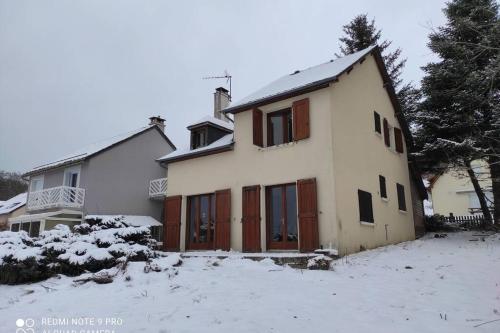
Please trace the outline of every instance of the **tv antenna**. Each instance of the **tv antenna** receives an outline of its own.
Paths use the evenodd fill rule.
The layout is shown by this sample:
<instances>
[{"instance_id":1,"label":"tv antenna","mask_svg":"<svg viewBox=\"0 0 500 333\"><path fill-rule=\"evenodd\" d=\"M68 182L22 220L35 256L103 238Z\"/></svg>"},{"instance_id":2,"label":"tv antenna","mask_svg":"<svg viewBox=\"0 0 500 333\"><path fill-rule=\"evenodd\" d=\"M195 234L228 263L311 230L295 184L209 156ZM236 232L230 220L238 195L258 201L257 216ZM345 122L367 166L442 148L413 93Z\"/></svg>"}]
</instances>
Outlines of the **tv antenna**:
<instances>
[{"instance_id":1,"label":"tv antenna","mask_svg":"<svg viewBox=\"0 0 500 333\"><path fill-rule=\"evenodd\" d=\"M203 79L226 79L226 83L229 83L229 99L231 102L231 96L232 96L231 92L232 86L232 76L227 72L229 71L225 70L223 75L219 76L209 76L201 78Z\"/></svg>"}]
</instances>

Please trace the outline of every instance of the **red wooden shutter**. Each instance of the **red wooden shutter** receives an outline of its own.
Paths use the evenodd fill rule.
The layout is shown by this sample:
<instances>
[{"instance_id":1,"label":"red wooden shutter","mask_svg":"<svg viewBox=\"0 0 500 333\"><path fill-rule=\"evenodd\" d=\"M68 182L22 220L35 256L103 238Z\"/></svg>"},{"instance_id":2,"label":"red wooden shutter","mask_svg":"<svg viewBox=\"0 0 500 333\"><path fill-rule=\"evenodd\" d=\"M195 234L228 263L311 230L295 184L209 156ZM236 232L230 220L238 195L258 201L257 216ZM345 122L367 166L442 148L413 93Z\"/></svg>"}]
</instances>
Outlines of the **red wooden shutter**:
<instances>
[{"instance_id":1,"label":"red wooden shutter","mask_svg":"<svg viewBox=\"0 0 500 333\"><path fill-rule=\"evenodd\" d=\"M181 214L181 210L182 196L172 196L165 199L164 208L164 214L165 218L164 225L164 239L163 246L164 250L169 251L180 251L180 236Z\"/></svg>"},{"instance_id":2,"label":"red wooden shutter","mask_svg":"<svg viewBox=\"0 0 500 333\"><path fill-rule=\"evenodd\" d=\"M388 147L390 147L390 138L389 127L387 119L384 118L383 123L384 137L385 145Z\"/></svg>"},{"instance_id":3,"label":"red wooden shutter","mask_svg":"<svg viewBox=\"0 0 500 333\"><path fill-rule=\"evenodd\" d=\"M395 127L394 129L394 133L396 150L398 153L402 153L404 152L403 145L403 140L402 131L398 128Z\"/></svg>"},{"instance_id":4,"label":"red wooden shutter","mask_svg":"<svg viewBox=\"0 0 500 333\"><path fill-rule=\"evenodd\" d=\"M318 214L317 213L317 200L316 179L311 179L297 180L298 204L299 230L299 250L302 252L311 252L319 248Z\"/></svg>"},{"instance_id":5,"label":"red wooden shutter","mask_svg":"<svg viewBox=\"0 0 500 333\"><path fill-rule=\"evenodd\" d=\"M261 252L260 227L260 185L256 185L252 186L243 187L242 192L243 195L242 200L242 219L243 241L243 252Z\"/></svg>"},{"instance_id":6,"label":"red wooden shutter","mask_svg":"<svg viewBox=\"0 0 500 333\"><path fill-rule=\"evenodd\" d=\"M230 251L230 235L231 213L231 192L229 188L224 190L215 191L215 232L214 245L215 249L221 249L226 251Z\"/></svg>"},{"instance_id":7,"label":"red wooden shutter","mask_svg":"<svg viewBox=\"0 0 500 333\"><path fill-rule=\"evenodd\" d=\"M293 109L293 138L295 141L305 139L310 136L309 113L309 99L308 98L293 102L292 111Z\"/></svg>"},{"instance_id":8,"label":"red wooden shutter","mask_svg":"<svg viewBox=\"0 0 500 333\"><path fill-rule=\"evenodd\" d=\"M263 147L263 115L261 110L257 109L253 109L253 144L258 146Z\"/></svg>"}]
</instances>

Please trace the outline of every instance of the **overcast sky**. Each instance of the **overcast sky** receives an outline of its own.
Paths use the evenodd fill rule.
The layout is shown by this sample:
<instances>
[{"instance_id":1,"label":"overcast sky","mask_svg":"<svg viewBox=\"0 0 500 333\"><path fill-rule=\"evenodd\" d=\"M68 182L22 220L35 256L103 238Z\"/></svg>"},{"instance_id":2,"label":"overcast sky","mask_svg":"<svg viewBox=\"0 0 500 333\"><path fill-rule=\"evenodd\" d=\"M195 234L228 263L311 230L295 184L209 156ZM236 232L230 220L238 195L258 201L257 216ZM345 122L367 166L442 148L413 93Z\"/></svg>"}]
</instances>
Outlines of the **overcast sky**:
<instances>
[{"instance_id":1,"label":"overcast sky","mask_svg":"<svg viewBox=\"0 0 500 333\"><path fill-rule=\"evenodd\" d=\"M153 1L109 0L84 1L0 0L0 170L23 172L42 162L52 160L93 142L144 126L151 115L160 115L167 120L167 135L179 147L188 143L187 123L213 112L213 92L216 87L225 85L225 80L201 80L204 76L222 74L226 69L233 77L233 101L242 98L279 76L332 59L338 48L342 26L359 13L367 13L374 18L384 37L403 49L403 55L408 59L404 73L404 80L418 82L422 75L420 67L435 58L426 46L430 29L444 23L443 0L402 1L398 0L334 1L270 1Z\"/></svg>"}]
</instances>

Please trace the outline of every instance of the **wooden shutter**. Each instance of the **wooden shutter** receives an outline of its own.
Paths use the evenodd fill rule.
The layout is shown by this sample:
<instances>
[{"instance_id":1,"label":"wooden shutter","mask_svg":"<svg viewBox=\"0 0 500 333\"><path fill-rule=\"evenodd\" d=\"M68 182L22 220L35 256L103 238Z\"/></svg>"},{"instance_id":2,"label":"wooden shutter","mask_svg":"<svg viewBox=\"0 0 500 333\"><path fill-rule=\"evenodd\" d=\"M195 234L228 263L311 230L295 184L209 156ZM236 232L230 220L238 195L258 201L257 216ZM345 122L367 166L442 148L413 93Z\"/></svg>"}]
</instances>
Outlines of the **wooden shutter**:
<instances>
[{"instance_id":1,"label":"wooden shutter","mask_svg":"<svg viewBox=\"0 0 500 333\"><path fill-rule=\"evenodd\" d=\"M164 214L165 218L164 225L164 237L163 246L164 250L169 251L180 251L180 236L181 214L181 210L182 196L172 196L165 199L164 208Z\"/></svg>"},{"instance_id":2,"label":"wooden shutter","mask_svg":"<svg viewBox=\"0 0 500 333\"><path fill-rule=\"evenodd\" d=\"M305 139L310 136L309 113L309 99L307 98L294 102L292 107L293 111L293 138L295 141Z\"/></svg>"},{"instance_id":3,"label":"wooden shutter","mask_svg":"<svg viewBox=\"0 0 500 333\"><path fill-rule=\"evenodd\" d=\"M389 127L387 119L384 118L383 123L384 137L385 145L388 147L390 147L390 138Z\"/></svg>"},{"instance_id":4,"label":"wooden shutter","mask_svg":"<svg viewBox=\"0 0 500 333\"><path fill-rule=\"evenodd\" d=\"M317 198L316 179L311 179L297 180L298 204L299 232L299 250L302 252L311 252L319 248L318 214L317 213Z\"/></svg>"},{"instance_id":5,"label":"wooden shutter","mask_svg":"<svg viewBox=\"0 0 500 333\"><path fill-rule=\"evenodd\" d=\"M243 187L242 192L242 218L243 242L243 252L261 252L260 223L261 219L260 214L260 185L256 185L252 186Z\"/></svg>"},{"instance_id":6,"label":"wooden shutter","mask_svg":"<svg viewBox=\"0 0 500 333\"><path fill-rule=\"evenodd\" d=\"M403 145L403 138L402 131L398 128L395 127L394 129L395 145L396 150L398 153L402 153L404 152Z\"/></svg>"},{"instance_id":7,"label":"wooden shutter","mask_svg":"<svg viewBox=\"0 0 500 333\"><path fill-rule=\"evenodd\" d=\"M230 249L230 235L231 213L231 192L229 188L224 190L220 190L215 192L215 232L214 245L215 249L219 249L227 251L231 250Z\"/></svg>"},{"instance_id":8,"label":"wooden shutter","mask_svg":"<svg viewBox=\"0 0 500 333\"><path fill-rule=\"evenodd\" d=\"M263 147L263 115L261 110L257 109L253 109L253 144L259 146L259 147Z\"/></svg>"},{"instance_id":9,"label":"wooden shutter","mask_svg":"<svg viewBox=\"0 0 500 333\"><path fill-rule=\"evenodd\" d=\"M381 120L380 116L375 110L374 113L374 128L377 133L381 134L382 132L381 128L381 124L380 120Z\"/></svg>"}]
</instances>

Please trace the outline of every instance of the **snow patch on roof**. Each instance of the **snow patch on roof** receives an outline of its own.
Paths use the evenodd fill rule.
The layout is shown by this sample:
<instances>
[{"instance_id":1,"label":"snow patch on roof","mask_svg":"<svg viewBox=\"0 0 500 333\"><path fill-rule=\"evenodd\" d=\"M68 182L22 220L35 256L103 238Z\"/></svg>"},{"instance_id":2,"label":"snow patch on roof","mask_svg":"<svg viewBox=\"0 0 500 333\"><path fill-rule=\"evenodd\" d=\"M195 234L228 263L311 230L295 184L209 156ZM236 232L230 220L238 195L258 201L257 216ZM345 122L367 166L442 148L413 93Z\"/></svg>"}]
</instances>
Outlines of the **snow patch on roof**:
<instances>
[{"instance_id":1,"label":"snow patch on roof","mask_svg":"<svg viewBox=\"0 0 500 333\"><path fill-rule=\"evenodd\" d=\"M0 204L0 214L7 214L25 205L27 200L27 193L21 193L10 199Z\"/></svg>"},{"instance_id":2,"label":"snow patch on roof","mask_svg":"<svg viewBox=\"0 0 500 333\"><path fill-rule=\"evenodd\" d=\"M274 81L225 109L227 110L255 102L281 94L309 86L324 80L335 78L350 66L358 61L367 54L377 47L376 44L365 49L349 55L312 67L286 75Z\"/></svg>"},{"instance_id":3,"label":"snow patch on roof","mask_svg":"<svg viewBox=\"0 0 500 333\"><path fill-rule=\"evenodd\" d=\"M230 122L225 121L214 117L212 116L206 116L193 123L187 126L189 127L187 128L192 127L205 123L211 123L229 130L233 131L234 127L234 125Z\"/></svg>"},{"instance_id":4,"label":"snow patch on roof","mask_svg":"<svg viewBox=\"0 0 500 333\"><path fill-rule=\"evenodd\" d=\"M157 161L161 161L168 160L174 158L183 156L187 156L199 153L205 151L207 151L223 147L228 146L233 143L233 133L222 136L219 140L215 141L209 145L195 149L191 150L189 147L182 149L177 150L168 154L157 159Z\"/></svg>"},{"instance_id":5,"label":"snow patch on roof","mask_svg":"<svg viewBox=\"0 0 500 333\"><path fill-rule=\"evenodd\" d=\"M118 218L123 217L123 222L130 226L136 227L145 226L162 226L162 224L151 216L129 215L86 215L84 219L100 219L103 221L115 220Z\"/></svg>"},{"instance_id":6,"label":"snow patch on roof","mask_svg":"<svg viewBox=\"0 0 500 333\"><path fill-rule=\"evenodd\" d=\"M48 162L41 165L37 166L29 171L32 172L55 167L64 164L72 162L76 162L84 159L87 157L105 149L145 130L156 125L150 125L152 126L147 126L131 131L106 139L96 142L74 152L53 161Z\"/></svg>"}]
</instances>

